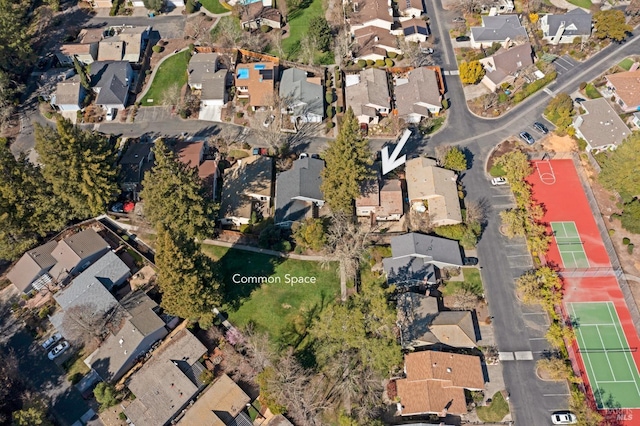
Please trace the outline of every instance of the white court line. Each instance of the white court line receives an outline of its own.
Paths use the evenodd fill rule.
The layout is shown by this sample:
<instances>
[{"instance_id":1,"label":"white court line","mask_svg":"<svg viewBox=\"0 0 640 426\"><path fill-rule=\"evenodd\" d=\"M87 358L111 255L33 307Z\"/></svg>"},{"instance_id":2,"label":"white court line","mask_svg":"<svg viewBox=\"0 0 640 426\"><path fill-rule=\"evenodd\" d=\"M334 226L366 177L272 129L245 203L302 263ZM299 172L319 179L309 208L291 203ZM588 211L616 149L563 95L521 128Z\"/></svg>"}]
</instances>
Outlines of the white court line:
<instances>
[{"instance_id":1,"label":"white court line","mask_svg":"<svg viewBox=\"0 0 640 426\"><path fill-rule=\"evenodd\" d=\"M635 381L633 380L623 380L619 381L601 381L598 383L635 383Z\"/></svg>"},{"instance_id":2,"label":"white court line","mask_svg":"<svg viewBox=\"0 0 640 426\"><path fill-rule=\"evenodd\" d=\"M594 390L599 389L597 377L596 379L595 375L595 371L591 362L590 357L586 354L579 352L584 361L585 357L588 362L592 372L593 376L594 376L592 380L596 382L591 384L592 392L595 398ZM581 331L580 327L578 325L577 330L584 344L584 338ZM575 316L575 311L572 304L569 305L573 313L574 318ZM587 371L587 376L590 382L591 382L591 378ZM580 346L578 343L578 350Z\"/></svg>"},{"instance_id":3,"label":"white court line","mask_svg":"<svg viewBox=\"0 0 640 426\"><path fill-rule=\"evenodd\" d=\"M612 365L607 353L605 344L604 343L598 326L596 326L596 329L604 351L605 356L608 362L609 367L612 373L613 377L616 382L618 381L615 376L615 373L613 372ZM632 374L632 370L630 370L631 372Z\"/></svg>"},{"instance_id":4,"label":"white court line","mask_svg":"<svg viewBox=\"0 0 640 426\"><path fill-rule=\"evenodd\" d=\"M632 378L634 375L634 371L629 362L628 355L628 353L625 353L625 359L627 362ZM607 303L608 312L611 320L614 321L614 319L610 309L611 303ZM623 345L622 339L620 337L617 327L614 327L616 331L616 334L621 345ZM639 398L640 396L640 388L638 388L638 384L634 379L635 386L638 393ZM625 334L625 340L626 346L621 346L622 348L629 347L629 345ZM637 365L636 367L636 372L637 370ZM635 367L635 363L634 361L634 365Z\"/></svg>"}]
</instances>

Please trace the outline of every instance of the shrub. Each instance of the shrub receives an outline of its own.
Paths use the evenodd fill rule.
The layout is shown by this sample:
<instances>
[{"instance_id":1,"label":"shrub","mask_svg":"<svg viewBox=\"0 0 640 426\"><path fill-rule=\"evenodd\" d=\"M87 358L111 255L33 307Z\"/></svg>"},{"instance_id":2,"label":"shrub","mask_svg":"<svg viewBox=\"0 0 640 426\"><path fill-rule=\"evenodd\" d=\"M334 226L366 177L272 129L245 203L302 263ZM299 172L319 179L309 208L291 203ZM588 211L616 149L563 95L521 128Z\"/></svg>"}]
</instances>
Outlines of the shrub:
<instances>
[{"instance_id":1,"label":"shrub","mask_svg":"<svg viewBox=\"0 0 640 426\"><path fill-rule=\"evenodd\" d=\"M101 409L105 409L117 404L118 401L114 387L104 382L100 382L96 387L93 392L97 402L100 403Z\"/></svg>"},{"instance_id":2,"label":"shrub","mask_svg":"<svg viewBox=\"0 0 640 426\"><path fill-rule=\"evenodd\" d=\"M584 90L586 88L587 84L587 82L581 82L579 86L580 91L581 90Z\"/></svg>"},{"instance_id":3,"label":"shrub","mask_svg":"<svg viewBox=\"0 0 640 426\"><path fill-rule=\"evenodd\" d=\"M625 245L629 245L630 243L630 239L628 237L624 237L622 240L622 243Z\"/></svg>"},{"instance_id":4,"label":"shrub","mask_svg":"<svg viewBox=\"0 0 640 426\"><path fill-rule=\"evenodd\" d=\"M384 67L385 65L385 61L383 59L379 59L375 61L375 65L378 67Z\"/></svg>"},{"instance_id":5,"label":"shrub","mask_svg":"<svg viewBox=\"0 0 640 426\"><path fill-rule=\"evenodd\" d=\"M398 54L397 59L396 57L397 61L401 61L404 57L403 54Z\"/></svg>"},{"instance_id":6,"label":"shrub","mask_svg":"<svg viewBox=\"0 0 640 426\"><path fill-rule=\"evenodd\" d=\"M444 98L442 101L442 108L446 110L447 109L449 108L449 103L448 99Z\"/></svg>"},{"instance_id":7,"label":"shrub","mask_svg":"<svg viewBox=\"0 0 640 426\"><path fill-rule=\"evenodd\" d=\"M191 14L195 12L196 10L196 5L195 0L187 0L185 6L185 10L187 14Z\"/></svg>"},{"instance_id":8,"label":"shrub","mask_svg":"<svg viewBox=\"0 0 640 426\"><path fill-rule=\"evenodd\" d=\"M188 47L189 48L189 52L192 53L195 51L195 47L194 43L190 43Z\"/></svg>"},{"instance_id":9,"label":"shrub","mask_svg":"<svg viewBox=\"0 0 640 426\"><path fill-rule=\"evenodd\" d=\"M242 150L243 149L247 150L251 148L250 144L247 142L243 142L242 146Z\"/></svg>"},{"instance_id":10,"label":"shrub","mask_svg":"<svg viewBox=\"0 0 640 426\"><path fill-rule=\"evenodd\" d=\"M367 66L367 61L363 60L358 60L357 65L361 68L365 68L363 67Z\"/></svg>"},{"instance_id":11,"label":"shrub","mask_svg":"<svg viewBox=\"0 0 640 426\"><path fill-rule=\"evenodd\" d=\"M584 139L580 138L576 138L578 139L576 140L579 151L585 151L587 147L587 143Z\"/></svg>"},{"instance_id":12,"label":"shrub","mask_svg":"<svg viewBox=\"0 0 640 426\"><path fill-rule=\"evenodd\" d=\"M329 119L331 119L334 115L334 110L332 106L330 105L328 106L327 107L326 114Z\"/></svg>"},{"instance_id":13,"label":"shrub","mask_svg":"<svg viewBox=\"0 0 640 426\"><path fill-rule=\"evenodd\" d=\"M328 121L326 124L327 131L328 131L334 127L335 125L332 121Z\"/></svg>"},{"instance_id":14,"label":"shrub","mask_svg":"<svg viewBox=\"0 0 640 426\"><path fill-rule=\"evenodd\" d=\"M341 89L342 87L342 80L338 79L336 82L336 88Z\"/></svg>"},{"instance_id":15,"label":"shrub","mask_svg":"<svg viewBox=\"0 0 640 426\"><path fill-rule=\"evenodd\" d=\"M127 417L125 413L124 412L120 412L118 416L120 420L125 421L126 421Z\"/></svg>"},{"instance_id":16,"label":"shrub","mask_svg":"<svg viewBox=\"0 0 640 426\"><path fill-rule=\"evenodd\" d=\"M392 59L388 58L387 57L384 61L386 67L392 67L394 65L394 61Z\"/></svg>"},{"instance_id":17,"label":"shrub","mask_svg":"<svg viewBox=\"0 0 640 426\"><path fill-rule=\"evenodd\" d=\"M159 45L156 45L152 47L152 51L155 53L159 53L163 51L164 49L165 48Z\"/></svg>"},{"instance_id":18,"label":"shrub","mask_svg":"<svg viewBox=\"0 0 640 426\"><path fill-rule=\"evenodd\" d=\"M629 254L633 254L634 244L630 244L627 246L627 250Z\"/></svg>"},{"instance_id":19,"label":"shrub","mask_svg":"<svg viewBox=\"0 0 640 426\"><path fill-rule=\"evenodd\" d=\"M434 233L439 236L450 239L460 241L464 237L466 230L465 224L459 223L461 224L439 226L439 227L434 228Z\"/></svg>"},{"instance_id":20,"label":"shrub","mask_svg":"<svg viewBox=\"0 0 640 426\"><path fill-rule=\"evenodd\" d=\"M236 112L236 117L238 118L242 118L244 115L244 113L242 112Z\"/></svg>"},{"instance_id":21,"label":"shrub","mask_svg":"<svg viewBox=\"0 0 640 426\"><path fill-rule=\"evenodd\" d=\"M366 65L369 67L374 65L375 63L375 61L368 59L370 60L366 60Z\"/></svg>"},{"instance_id":22,"label":"shrub","mask_svg":"<svg viewBox=\"0 0 640 426\"><path fill-rule=\"evenodd\" d=\"M332 91L327 91L325 97L326 102L329 104L333 103L334 99L334 97Z\"/></svg>"},{"instance_id":23,"label":"shrub","mask_svg":"<svg viewBox=\"0 0 640 426\"><path fill-rule=\"evenodd\" d=\"M267 25L262 25L260 26L260 30L262 33L266 33L270 31L271 29L271 27Z\"/></svg>"},{"instance_id":24,"label":"shrub","mask_svg":"<svg viewBox=\"0 0 640 426\"><path fill-rule=\"evenodd\" d=\"M615 233L615 229L609 229L608 232L609 236L613 236Z\"/></svg>"},{"instance_id":25,"label":"shrub","mask_svg":"<svg viewBox=\"0 0 640 426\"><path fill-rule=\"evenodd\" d=\"M514 101L514 102L518 103L525 99L526 96L524 92L522 91L518 91L520 92L515 93L513 97Z\"/></svg>"},{"instance_id":26,"label":"shrub","mask_svg":"<svg viewBox=\"0 0 640 426\"><path fill-rule=\"evenodd\" d=\"M396 52L388 52L387 55L389 58L394 59L398 56Z\"/></svg>"},{"instance_id":27,"label":"shrub","mask_svg":"<svg viewBox=\"0 0 640 426\"><path fill-rule=\"evenodd\" d=\"M337 106L337 113L342 113L343 111L343 107L341 106Z\"/></svg>"},{"instance_id":28,"label":"shrub","mask_svg":"<svg viewBox=\"0 0 640 426\"><path fill-rule=\"evenodd\" d=\"M246 234L250 233L252 229L252 225L248 224L244 224L240 226L239 230L242 234Z\"/></svg>"},{"instance_id":29,"label":"shrub","mask_svg":"<svg viewBox=\"0 0 640 426\"><path fill-rule=\"evenodd\" d=\"M39 310L38 315L39 318L42 319L46 318L49 314L49 308L45 306L46 307L43 307Z\"/></svg>"}]
</instances>

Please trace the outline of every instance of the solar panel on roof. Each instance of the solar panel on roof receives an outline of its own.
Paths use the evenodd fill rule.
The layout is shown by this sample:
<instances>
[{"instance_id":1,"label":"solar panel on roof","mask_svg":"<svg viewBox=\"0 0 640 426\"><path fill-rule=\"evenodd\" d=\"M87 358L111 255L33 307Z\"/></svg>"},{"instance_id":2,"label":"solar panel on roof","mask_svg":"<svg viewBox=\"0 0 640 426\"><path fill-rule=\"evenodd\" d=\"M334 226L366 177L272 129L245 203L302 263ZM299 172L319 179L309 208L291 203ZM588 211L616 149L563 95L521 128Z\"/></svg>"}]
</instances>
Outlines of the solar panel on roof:
<instances>
[{"instance_id":1,"label":"solar panel on roof","mask_svg":"<svg viewBox=\"0 0 640 426\"><path fill-rule=\"evenodd\" d=\"M415 27L411 26L412 27L408 27L403 30L405 36L407 36L415 33Z\"/></svg>"},{"instance_id":2,"label":"solar panel on roof","mask_svg":"<svg viewBox=\"0 0 640 426\"><path fill-rule=\"evenodd\" d=\"M265 69L266 65L264 64L255 64L254 67L254 69L258 70L262 70Z\"/></svg>"},{"instance_id":3,"label":"solar panel on roof","mask_svg":"<svg viewBox=\"0 0 640 426\"><path fill-rule=\"evenodd\" d=\"M272 80L274 79L273 69L261 69L259 72L263 79Z\"/></svg>"},{"instance_id":4,"label":"solar panel on roof","mask_svg":"<svg viewBox=\"0 0 640 426\"><path fill-rule=\"evenodd\" d=\"M428 31L426 27L417 27L417 32L420 34L424 35L428 35Z\"/></svg>"}]
</instances>

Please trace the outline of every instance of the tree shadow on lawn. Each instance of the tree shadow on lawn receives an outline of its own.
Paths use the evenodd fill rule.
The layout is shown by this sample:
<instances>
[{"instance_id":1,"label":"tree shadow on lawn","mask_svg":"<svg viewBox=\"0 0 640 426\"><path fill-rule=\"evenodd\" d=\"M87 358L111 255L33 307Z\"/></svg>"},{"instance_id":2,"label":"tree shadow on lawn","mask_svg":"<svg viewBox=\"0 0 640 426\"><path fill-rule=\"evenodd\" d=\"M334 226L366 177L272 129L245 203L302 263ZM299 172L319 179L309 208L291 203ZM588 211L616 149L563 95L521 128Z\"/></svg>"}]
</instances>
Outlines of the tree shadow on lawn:
<instances>
[{"instance_id":1,"label":"tree shadow on lawn","mask_svg":"<svg viewBox=\"0 0 640 426\"><path fill-rule=\"evenodd\" d=\"M308 8L313 2L313 0L303 0L298 7L287 15L287 21L295 20L297 18L302 14L304 13L304 10Z\"/></svg>"}]
</instances>

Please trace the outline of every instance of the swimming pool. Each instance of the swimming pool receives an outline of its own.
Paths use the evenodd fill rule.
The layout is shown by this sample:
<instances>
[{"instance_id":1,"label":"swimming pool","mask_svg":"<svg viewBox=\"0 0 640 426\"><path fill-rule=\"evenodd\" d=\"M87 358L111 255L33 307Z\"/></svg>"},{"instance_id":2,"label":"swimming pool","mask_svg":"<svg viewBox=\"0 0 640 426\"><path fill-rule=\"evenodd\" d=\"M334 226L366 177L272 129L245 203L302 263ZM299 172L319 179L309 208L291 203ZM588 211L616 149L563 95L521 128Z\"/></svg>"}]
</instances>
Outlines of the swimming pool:
<instances>
[{"instance_id":1,"label":"swimming pool","mask_svg":"<svg viewBox=\"0 0 640 426\"><path fill-rule=\"evenodd\" d=\"M237 78L240 79L248 79L249 77L249 69L247 68L241 68L237 69Z\"/></svg>"}]
</instances>

